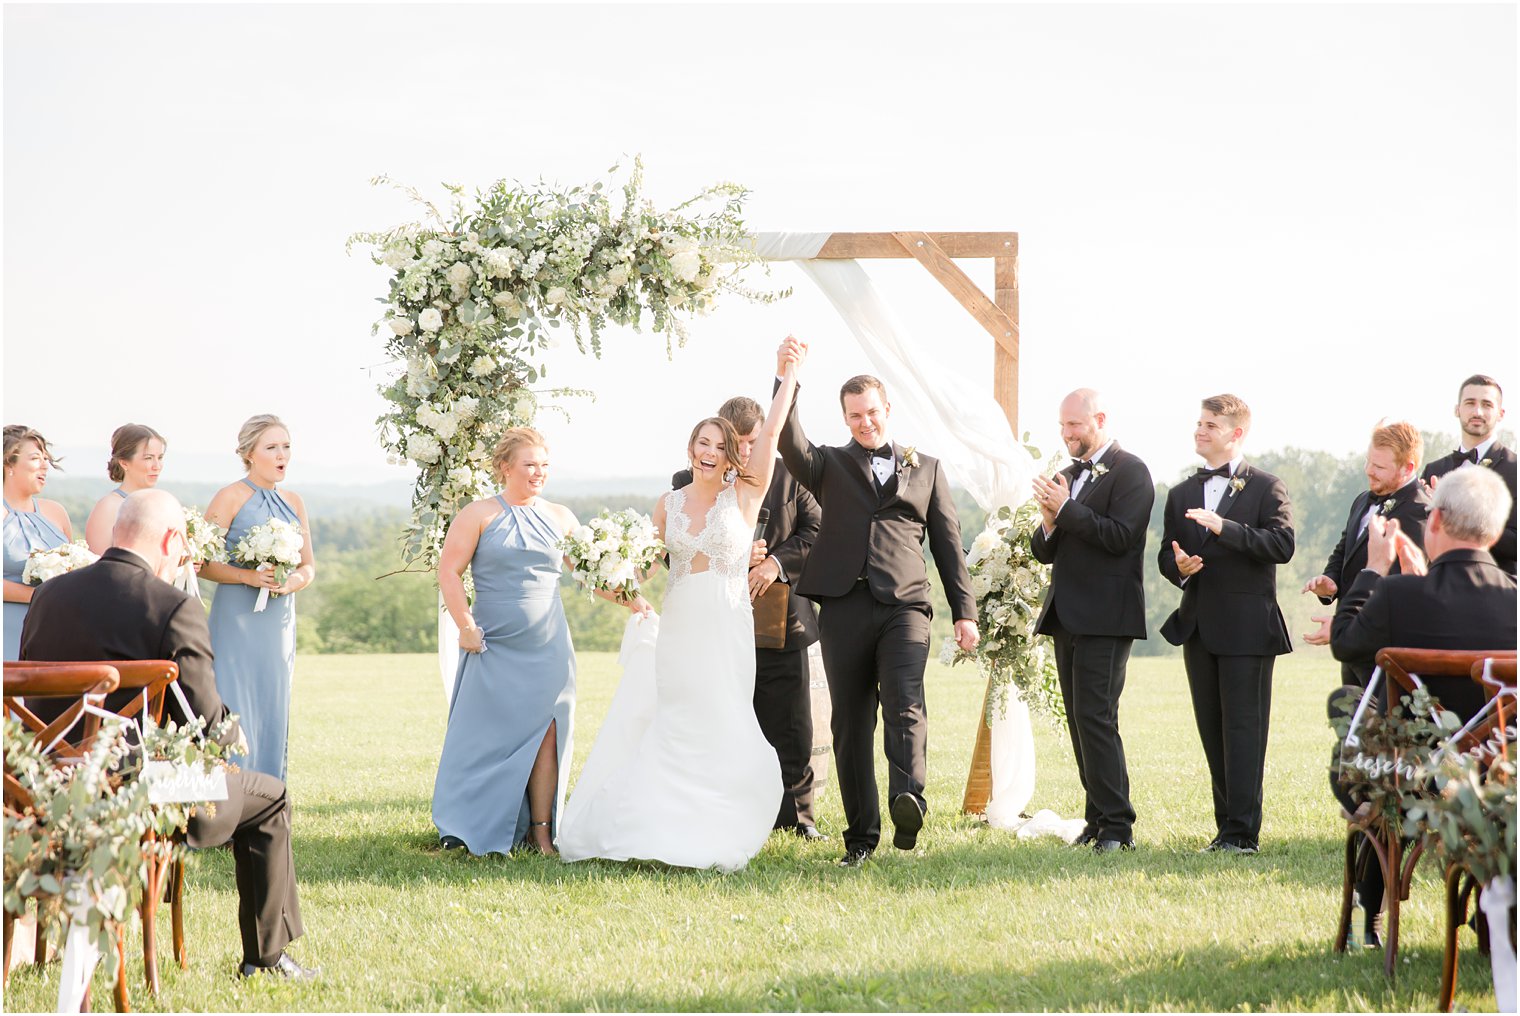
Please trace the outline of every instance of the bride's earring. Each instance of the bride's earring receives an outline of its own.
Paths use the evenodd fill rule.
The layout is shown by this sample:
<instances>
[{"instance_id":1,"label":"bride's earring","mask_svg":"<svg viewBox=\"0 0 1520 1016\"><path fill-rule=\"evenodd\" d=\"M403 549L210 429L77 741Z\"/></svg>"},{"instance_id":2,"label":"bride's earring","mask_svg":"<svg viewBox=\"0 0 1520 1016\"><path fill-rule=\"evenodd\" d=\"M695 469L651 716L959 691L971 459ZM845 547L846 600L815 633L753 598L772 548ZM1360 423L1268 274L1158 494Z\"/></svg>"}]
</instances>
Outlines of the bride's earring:
<instances>
[{"instance_id":1,"label":"bride's earring","mask_svg":"<svg viewBox=\"0 0 1520 1016\"><path fill-rule=\"evenodd\" d=\"M737 475L737 469L731 467L725 471L724 478L724 483L732 483L735 479Z\"/></svg>"}]
</instances>

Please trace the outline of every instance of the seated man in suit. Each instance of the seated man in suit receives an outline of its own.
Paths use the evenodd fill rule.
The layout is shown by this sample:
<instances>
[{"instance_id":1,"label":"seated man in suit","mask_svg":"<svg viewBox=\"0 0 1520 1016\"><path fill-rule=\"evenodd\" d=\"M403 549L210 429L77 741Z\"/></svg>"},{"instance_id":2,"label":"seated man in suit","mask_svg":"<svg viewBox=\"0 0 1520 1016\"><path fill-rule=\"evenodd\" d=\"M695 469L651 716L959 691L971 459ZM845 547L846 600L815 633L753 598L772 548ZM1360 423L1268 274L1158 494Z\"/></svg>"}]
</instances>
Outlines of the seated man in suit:
<instances>
[{"instance_id":1,"label":"seated man in suit","mask_svg":"<svg viewBox=\"0 0 1520 1016\"><path fill-rule=\"evenodd\" d=\"M1371 669L1378 651L1388 647L1467 650L1512 649L1516 646L1517 581L1496 563L1489 550L1504 532L1511 509L1511 497L1503 480L1488 469L1473 469L1450 472L1436 487L1424 527L1423 555L1395 521L1375 517L1369 525L1366 566L1342 597L1332 625L1331 650L1338 660ZM1441 705L1467 721L1485 704L1484 691L1467 677L1425 677L1426 686ZM1357 891L1366 915L1365 944L1378 946L1377 921L1383 895L1382 875L1376 863L1369 863ZM1332 776L1332 787L1349 811L1358 806ZM1339 689L1331 702L1332 716L1348 708ZM1402 574L1389 575L1396 558L1402 564Z\"/></svg>"},{"instance_id":2,"label":"seated man in suit","mask_svg":"<svg viewBox=\"0 0 1520 1016\"><path fill-rule=\"evenodd\" d=\"M214 728L229 712L216 690L207 614L199 601L170 584L188 557L183 509L171 493L150 489L131 494L122 504L112 534L112 545L95 564L46 582L36 590L21 636L22 660L51 661L166 659L178 664L180 686L193 712ZM193 849L233 843L243 955L242 977L264 972L296 980L312 979L319 971L301 966L284 951L287 943L303 934L290 841L290 804L283 781L244 769L227 775L228 799L216 803L214 815L199 810L188 823L187 841ZM187 721L174 695L166 707L174 721ZM235 727L225 736L227 745L242 742L242 732Z\"/></svg>"}]
</instances>

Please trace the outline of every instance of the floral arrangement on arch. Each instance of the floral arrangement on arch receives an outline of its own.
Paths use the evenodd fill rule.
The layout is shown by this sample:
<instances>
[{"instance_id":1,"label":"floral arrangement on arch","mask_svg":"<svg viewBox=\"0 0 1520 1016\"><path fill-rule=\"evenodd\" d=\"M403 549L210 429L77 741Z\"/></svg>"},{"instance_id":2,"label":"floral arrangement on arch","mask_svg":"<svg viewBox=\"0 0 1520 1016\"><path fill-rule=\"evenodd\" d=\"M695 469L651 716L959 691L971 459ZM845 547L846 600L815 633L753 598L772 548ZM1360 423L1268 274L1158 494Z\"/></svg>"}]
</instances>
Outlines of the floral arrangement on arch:
<instances>
[{"instance_id":1,"label":"floral arrangement on arch","mask_svg":"<svg viewBox=\"0 0 1520 1016\"><path fill-rule=\"evenodd\" d=\"M532 424L541 395L531 387L545 378L542 354L551 344L550 329L569 327L580 350L600 355L602 330L610 323L640 329L647 314L655 332L665 335L667 355L688 336L682 316L707 314L725 290L766 302L786 294L753 292L739 285L737 271L758 259L749 248L740 209L748 191L733 183L714 184L670 211L660 211L642 194L642 164L635 159L616 212L603 182L567 188L499 182L467 199L461 187L448 186L452 201L447 217L413 188L401 188L428 211L427 221L349 237L373 248L373 260L391 271L384 312L373 331L386 333L386 350L404 370L380 389L391 408L376 421L391 463L412 462L419 468L404 553L407 564L436 565L447 523L460 508L492 488L491 452L497 434L506 427ZM715 202L715 209L698 213L693 206ZM541 394L585 394L568 388Z\"/></svg>"},{"instance_id":2,"label":"floral arrangement on arch","mask_svg":"<svg viewBox=\"0 0 1520 1016\"><path fill-rule=\"evenodd\" d=\"M968 552L966 561L983 640L970 654L959 649L953 638L945 640L940 662L951 665L966 660L975 661L990 680L986 722L1005 710L1008 687L1016 687L1027 706L1059 722L1065 714L1051 639L1034 631L1050 584L1051 568L1033 558L1030 540L1042 517L1032 498L1014 509L1004 506L991 514ZM1052 473L1062 460L1058 456L1047 465L1047 475ZM1030 452L1037 460L1041 453L1031 446Z\"/></svg>"}]
</instances>

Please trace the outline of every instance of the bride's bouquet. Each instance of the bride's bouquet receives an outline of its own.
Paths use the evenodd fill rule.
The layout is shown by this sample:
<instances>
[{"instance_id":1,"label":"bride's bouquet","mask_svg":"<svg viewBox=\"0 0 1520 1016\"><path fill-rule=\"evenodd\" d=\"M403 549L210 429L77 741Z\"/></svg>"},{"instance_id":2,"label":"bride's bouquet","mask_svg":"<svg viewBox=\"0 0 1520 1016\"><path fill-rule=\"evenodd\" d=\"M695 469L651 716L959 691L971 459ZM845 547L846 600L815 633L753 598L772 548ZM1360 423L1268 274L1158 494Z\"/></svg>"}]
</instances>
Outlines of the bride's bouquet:
<instances>
[{"instance_id":1,"label":"bride's bouquet","mask_svg":"<svg viewBox=\"0 0 1520 1016\"><path fill-rule=\"evenodd\" d=\"M35 550L30 553L23 569L22 580L24 584L36 585L55 577L84 567L97 561L99 557L89 550L82 539L52 548Z\"/></svg>"},{"instance_id":2,"label":"bride's bouquet","mask_svg":"<svg viewBox=\"0 0 1520 1016\"><path fill-rule=\"evenodd\" d=\"M587 524L575 527L560 543L560 548L572 565L572 575L579 586L591 593L601 591L611 593L620 601L627 602L637 595L640 587L638 576L653 566L666 552L648 516L626 509L618 512L604 511Z\"/></svg>"},{"instance_id":3,"label":"bride's bouquet","mask_svg":"<svg viewBox=\"0 0 1520 1016\"><path fill-rule=\"evenodd\" d=\"M200 565L209 562L227 562L228 556L225 541L227 535L225 530L206 519L199 510L193 507L184 508L187 538L193 562Z\"/></svg>"},{"instance_id":4,"label":"bride's bouquet","mask_svg":"<svg viewBox=\"0 0 1520 1016\"><path fill-rule=\"evenodd\" d=\"M300 526L273 517L268 521L252 528L238 541L232 552L233 559L238 563L252 566L258 571L273 571L277 582L283 583L291 570L300 564L304 538ZM270 591L263 587L253 609L258 613L266 608Z\"/></svg>"}]
</instances>

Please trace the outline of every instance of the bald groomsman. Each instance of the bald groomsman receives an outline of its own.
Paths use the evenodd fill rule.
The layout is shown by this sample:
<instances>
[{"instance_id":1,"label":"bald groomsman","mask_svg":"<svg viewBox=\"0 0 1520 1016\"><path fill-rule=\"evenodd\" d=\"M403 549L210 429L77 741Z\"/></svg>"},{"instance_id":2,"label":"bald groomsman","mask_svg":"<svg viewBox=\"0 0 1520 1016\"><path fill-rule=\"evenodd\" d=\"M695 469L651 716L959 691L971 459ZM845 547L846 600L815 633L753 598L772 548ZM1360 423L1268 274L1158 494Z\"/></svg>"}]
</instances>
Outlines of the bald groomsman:
<instances>
[{"instance_id":1,"label":"bald groomsman","mask_svg":"<svg viewBox=\"0 0 1520 1016\"><path fill-rule=\"evenodd\" d=\"M1053 566L1052 582L1036 630L1052 637L1069 732L1085 797L1085 828L1076 843L1101 853L1134 848L1132 830L1135 819L1117 716L1133 639L1146 638L1143 585L1143 550L1155 491L1146 465L1108 436L1106 415L1096 390L1079 388L1064 399L1059 410L1062 439L1074 461L1050 480L1037 476L1033 488L1043 519L1032 540L1033 557Z\"/></svg>"}]
</instances>

